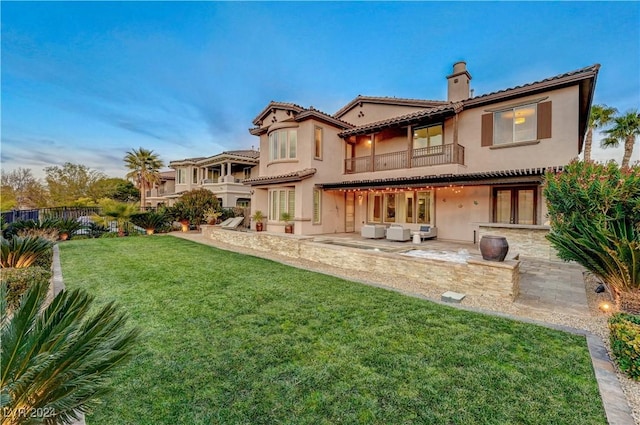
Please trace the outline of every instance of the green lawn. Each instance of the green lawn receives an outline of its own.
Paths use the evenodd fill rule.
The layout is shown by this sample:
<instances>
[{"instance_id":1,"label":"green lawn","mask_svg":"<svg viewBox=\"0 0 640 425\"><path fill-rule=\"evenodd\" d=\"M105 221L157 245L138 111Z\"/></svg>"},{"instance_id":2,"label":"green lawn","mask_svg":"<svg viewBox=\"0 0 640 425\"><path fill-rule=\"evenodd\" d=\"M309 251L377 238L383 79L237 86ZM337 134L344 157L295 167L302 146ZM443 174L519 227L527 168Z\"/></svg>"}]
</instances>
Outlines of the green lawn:
<instances>
[{"instance_id":1,"label":"green lawn","mask_svg":"<svg viewBox=\"0 0 640 425\"><path fill-rule=\"evenodd\" d=\"M113 381L114 391L87 420L88 424L518 424L607 424L584 338L536 326L457 310L392 292L294 268L258 258L223 251L168 236L70 241L60 244L63 273L68 288L84 287L101 301L116 299L143 333L135 358L117 372Z\"/></svg>"}]
</instances>

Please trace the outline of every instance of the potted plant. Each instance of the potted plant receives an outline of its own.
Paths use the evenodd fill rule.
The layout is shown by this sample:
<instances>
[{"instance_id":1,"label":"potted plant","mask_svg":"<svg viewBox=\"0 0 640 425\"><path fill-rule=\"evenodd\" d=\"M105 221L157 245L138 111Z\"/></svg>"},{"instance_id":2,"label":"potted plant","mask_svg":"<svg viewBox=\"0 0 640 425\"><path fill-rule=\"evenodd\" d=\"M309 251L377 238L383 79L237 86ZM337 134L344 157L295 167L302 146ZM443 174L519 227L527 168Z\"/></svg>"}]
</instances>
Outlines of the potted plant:
<instances>
[{"instance_id":1,"label":"potted plant","mask_svg":"<svg viewBox=\"0 0 640 425\"><path fill-rule=\"evenodd\" d=\"M222 214L222 212L217 210L213 208L211 208L206 211L205 212L205 219L208 225L214 225L217 223L218 219Z\"/></svg>"},{"instance_id":2,"label":"potted plant","mask_svg":"<svg viewBox=\"0 0 640 425\"><path fill-rule=\"evenodd\" d=\"M164 213L150 212L146 212L144 213L136 214L131 217L131 222L137 226L145 229L147 235L151 235L154 234L156 229L164 226L167 222L167 218Z\"/></svg>"},{"instance_id":3,"label":"potted plant","mask_svg":"<svg viewBox=\"0 0 640 425\"><path fill-rule=\"evenodd\" d=\"M293 233L293 225L291 222L293 219L292 215L288 212L282 212L281 215L281 220L285 222L285 233Z\"/></svg>"},{"instance_id":4,"label":"potted plant","mask_svg":"<svg viewBox=\"0 0 640 425\"><path fill-rule=\"evenodd\" d=\"M264 216L261 210L260 210L255 211L255 212L251 218L255 223L257 232L260 232L264 230L264 226L263 221L265 217Z\"/></svg>"},{"instance_id":5,"label":"potted plant","mask_svg":"<svg viewBox=\"0 0 640 425\"><path fill-rule=\"evenodd\" d=\"M59 219L56 224L56 226L59 232L59 236L60 240L64 241L68 239L76 232L84 227L82 223L75 219L71 218L64 219Z\"/></svg>"}]
</instances>

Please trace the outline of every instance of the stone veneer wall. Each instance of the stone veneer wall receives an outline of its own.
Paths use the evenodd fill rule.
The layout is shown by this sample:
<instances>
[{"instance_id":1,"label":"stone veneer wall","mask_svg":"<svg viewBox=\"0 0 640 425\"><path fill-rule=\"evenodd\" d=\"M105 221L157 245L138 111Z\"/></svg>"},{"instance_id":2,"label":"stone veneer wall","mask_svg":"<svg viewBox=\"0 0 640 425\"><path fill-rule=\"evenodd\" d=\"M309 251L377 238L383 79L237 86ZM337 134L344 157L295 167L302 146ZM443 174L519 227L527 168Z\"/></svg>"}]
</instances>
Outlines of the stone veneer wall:
<instances>
[{"instance_id":1,"label":"stone veneer wall","mask_svg":"<svg viewBox=\"0 0 640 425\"><path fill-rule=\"evenodd\" d=\"M404 277L421 282L430 287L440 288L443 292L449 290L475 296L490 296L512 300L518 295L520 274L518 261L493 262L471 259L465 264L432 259L417 258L382 252L371 253L361 249L325 244L313 241L313 237L309 237L263 232L238 232L210 226L202 226L204 236L227 244L244 247L266 252L274 252L289 257L307 260L356 271L367 271L388 274L395 277ZM390 279L388 285L393 286L394 279Z\"/></svg>"},{"instance_id":2,"label":"stone veneer wall","mask_svg":"<svg viewBox=\"0 0 640 425\"><path fill-rule=\"evenodd\" d=\"M509 247L509 251L508 258L512 258L516 253L523 257L538 258L549 260L560 260L557 256L557 252L546 238L550 230L549 226L526 226L516 227L513 225L496 226L498 225L479 225L478 242L483 235L493 235L506 237Z\"/></svg>"}]
</instances>

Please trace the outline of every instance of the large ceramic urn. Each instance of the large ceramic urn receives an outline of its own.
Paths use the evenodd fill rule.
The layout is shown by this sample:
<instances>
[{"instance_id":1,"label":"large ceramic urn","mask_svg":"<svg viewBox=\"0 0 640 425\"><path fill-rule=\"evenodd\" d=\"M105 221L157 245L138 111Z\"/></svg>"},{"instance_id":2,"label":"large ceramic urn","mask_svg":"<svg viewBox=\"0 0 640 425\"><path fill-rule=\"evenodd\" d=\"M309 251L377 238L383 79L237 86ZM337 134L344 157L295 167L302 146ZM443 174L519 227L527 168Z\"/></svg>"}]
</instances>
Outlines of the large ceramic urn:
<instances>
[{"instance_id":1,"label":"large ceramic urn","mask_svg":"<svg viewBox=\"0 0 640 425\"><path fill-rule=\"evenodd\" d=\"M508 252L509 246L505 237L499 236L488 235L484 235L481 239L480 244L480 251L484 260L491 261L496 261L500 262L504 260Z\"/></svg>"}]
</instances>

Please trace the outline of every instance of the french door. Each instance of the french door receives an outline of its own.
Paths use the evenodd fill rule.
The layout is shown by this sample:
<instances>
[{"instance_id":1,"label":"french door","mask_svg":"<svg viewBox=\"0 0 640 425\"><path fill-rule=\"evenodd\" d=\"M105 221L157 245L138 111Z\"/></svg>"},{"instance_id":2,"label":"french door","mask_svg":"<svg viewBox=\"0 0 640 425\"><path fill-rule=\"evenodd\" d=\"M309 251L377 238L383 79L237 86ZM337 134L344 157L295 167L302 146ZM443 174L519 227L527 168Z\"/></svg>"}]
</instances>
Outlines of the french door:
<instances>
[{"instance_id":1,"label":"french door","mask_svg":"<svg viewBox=\"0 0 640 425\"><path fill-rule=\"evenodd\" d=\"M494 188L493 205L493 221L497 223L522 224L527 224L531 225L536 224L537 212L537 186L525 186L523 187Z\"/></svg>"}]
</instances>

